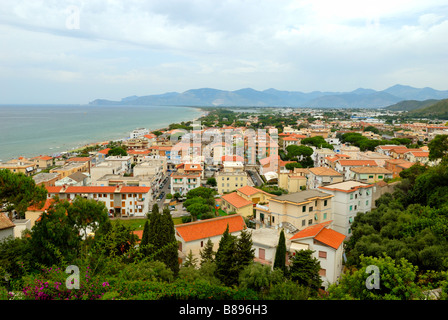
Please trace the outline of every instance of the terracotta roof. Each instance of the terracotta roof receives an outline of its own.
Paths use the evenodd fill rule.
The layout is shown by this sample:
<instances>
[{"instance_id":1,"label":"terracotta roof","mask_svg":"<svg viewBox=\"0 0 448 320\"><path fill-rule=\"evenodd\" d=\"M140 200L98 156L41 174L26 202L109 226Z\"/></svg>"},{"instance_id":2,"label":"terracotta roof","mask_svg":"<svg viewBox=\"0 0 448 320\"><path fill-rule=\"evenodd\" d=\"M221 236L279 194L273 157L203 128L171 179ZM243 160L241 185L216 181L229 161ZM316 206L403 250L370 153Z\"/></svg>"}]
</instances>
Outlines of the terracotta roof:
<instances>
[{"instance_id":1,"label":"terracotta roof","mask_svg":"<svg viewBox=\"0 0 448 320\"><path fill-rule=\"evenodd\" d=\"M334 230L326 228L323 228L314 238L314 239L327 245L335 249L338 249L341 245L346 237L345 235L338 232Z\"/></svg>"},{"instance_id":2,"label":"terracotta roof","mask_svg":"<svg viewBox=\"0 0 448 320\"><path fill-rule=\"evenodd\" d=\"M281 139L285 140L283 141L298 141L299 139L292 136L287 136Z\"/></svg>"},{"instance_id":3,"label":"terracotta roof","mask_svg":"<svg viewBox=\"0 0 448 320\"><path fill-rule=\"evenodd\" d=\"M107 155L109 150L111 149L109 148L104 149L97 152L103 154Z\"/></svg>"},{"instance_id":4,"label":"terracotta roof","mask_svg":"<svg viewBox=\"0 0 448 320\"><path fill-rule=\"evenodd\" d=\"M127 153L130 154L138 155L141 154L149 154L150 152L150 150L128 150Z\"/></svg>"},{"instance_id":5,"label":"terracotta roof","mask_svg":"<svg viewBox=\"0 0 448 320\"><path fill-rule=\"evenodd\" d=\"M357 167L349 169L353 172L358 173L362 173L385 174L391 174L393 173L389 170L385 168L381 167Z\"/></svg>"},{"instance_id":6,"label":"terracotta roof","mask_svg":"<svg viewBox=\"0 0 448 320\"><path fill-rule=\"evenodd\" d=\"M2 212L0 212L0 230L8 229L13 228L15 227L14 223Z\"/></svg>"},{"instance_id":7,"label":"terracotta roof","mask_svg":"<svg viewBox=\"0 0 448 320\"><path fill-rule=\"evenodd\" d=\"M315 237L322 229L327 227L332 221L330 220L331 221L322 222L322 223L310 226L298 232L291 237L290 240L298 239L302 238Z\"/></svg>"},{"instance_id":8,"label":"terracotta roof","mask_svg":"<svg viewBox=\"0 0 448 320\"><path fill-rule=\"evenodd\" d=\"M227 161L237 161L241 162L245 160L244 159L242 156L234 155L224 155L226 156L222 156L221 159L222 162Z\"/></svg>"},{"instance_id":9,"label":"terracotta roof","mask_svg":"<svg viewBox=\"0 0 448 320\"><path fill-rule=\"evenodd\" d=\"M406 146L398 145L382 145L378 146L380 149L387 150L402 148L403 149L407 149L407 147Z\"/></svg>"},{"instance_id":10,"label":"terracotta roof","mask_svg":"<svg viewBox=\"0 0 448 320\"><path fill-rule=\"evenodd\" d=\"M222 235L225 231L228 225L229 227L229 233L232 233L244 230L246 227L243 217L236 214L227 216L192 222L178 225L175 226L176 232L183 240L187 242L201 239L205 239L216 236Z\"/></svg>"},{"instance_id":11,"label":"terracotta roof","mask_svg":"<svg viewBox=\"0 0 448 320\"><path fill-rule=\"evenodd\" d=\"M337 161L343 166L378 166L378 164L373 160L343 160L341 159Z\"/></svg>"},{"instance_id":12,"label":"terracotta roof","mask_svg":"<svg viewBox=\"0 0 448 320\"><path fill-rule=\"evenodd\" d=\"M309 171L315 175L322 176L342 176L342 174L331 168L325 167L312 167L314 168L309 168Z\"/></svg>"},{"instance_id":13,"label":"terracotta roof","mask_svg":"<svg viewBox=\"0 0 448 320\"><path fill-rule=\"evenodd\" d=\"M308 227L300 231L290 238L290 240L309 238L311 237L320 242L337 250L341 245L346 237L346 236L334 230L327 228L332 221L328 221L319 224Z\"/></svg>"},{"instance_id":14,"label":"terracotta roof","mask_svg":"<svg viewBox=\"0 0 448 320\"><path fill-rule=\"evenodd\" d=\"M51 199L46 199L45 203L42 208L39 208L38 205L33 205L27 208L29 209L26 210L31 211L42 211L42 212L49 209L49 208L54 201L54 199L50 198Z\"/></svg>"},{"instance_id":15,"label":"terracotta roof","mask_svg":"<svg viewBox=\"0 0 448 320\"><path fill-rule=\"evenodd\" d=\"M251 201L247 200L239 195L238 196L237 192L233 192L233 193L223 195L221 198L222 199L230 204L236 208L239 208L244 207L249 205L253 205L253 203Z\"/></svg>"},{"instance_id":16,"label":"terracotta roof","mask_svg":"<svg viewBox=\"0 0 448 320\"><path fill-rule=\"evenodd\" d=\"M271 194L260 189L254 188L256 187L248 186L249 185L242 187L238 189L237 190L237 191L242 193L248 196L250 196L260 192L268 195L275 196Z\"/></svg>"},{"instance_id":17,"label":"terracotta roof","mask_svg":"<svg viewBox=\"0 0 448 320\"><path fill-rule=\"evenodd\" d=\"M429 152L421 151L412 151L414 152L410 152L413 156L418 157L427 157L429 156Z\"/></svg>"}]
</instances>

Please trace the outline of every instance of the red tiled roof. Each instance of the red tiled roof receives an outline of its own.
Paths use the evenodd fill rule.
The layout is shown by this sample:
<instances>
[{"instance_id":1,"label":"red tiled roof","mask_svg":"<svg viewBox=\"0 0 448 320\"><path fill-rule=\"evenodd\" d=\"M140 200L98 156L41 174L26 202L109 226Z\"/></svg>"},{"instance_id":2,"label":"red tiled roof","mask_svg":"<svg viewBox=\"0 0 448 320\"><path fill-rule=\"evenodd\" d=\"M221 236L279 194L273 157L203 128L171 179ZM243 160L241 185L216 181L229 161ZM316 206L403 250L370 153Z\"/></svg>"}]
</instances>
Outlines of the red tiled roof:
<instances>
[{"instance_id":1,"label":"red tiled roof","mask_svg":"<svg viewBox=\"0 0 448 320\"><path fill-rule=\"evenodd\" d=\"M107 155L109 150L111 149L109 148L104 149L97 152L103 154Z\"/></svg>"},{"instance_id":2,"label":"red tiled roof","mask_svg":"<svg viewBox=\"0 0 448 320\"><path fill-rule=\"evenodd\" d=\"M268 193L260 189L255 188L247 185L247 186L242 187L236 190L248 196L250 196L260 192L268 195L275 196L273 195Z\"/></svg>"},{"instance_id":3,"label":"red tiled roof","mask_svg":"<svg viewBox=\"0 0 448 320\"><path fill-rule=\"evenodd\" d=\"M254 204L250 201L238 195L237 192L233 192L233 193L223 195L221 198L236 208L239 208L244 207L248 205L252 205Z\"/></svg>"},{"instance_id":4,"label":"red tiled roof","mask_svg":"<svg viewBox=\"0 0 448 320\"><path fill-rule=\"evenodd\" d=\"M327 245L335 249L338 249L346 237L345 235L338 232L334 230L326 228L323 228L314 238L314 239Z\"/></svg>"},{"instance_id":5,"label":"red tiled roof","mask_svg":"<svg viewBox=\"0 0 448 320\"><path fill-rule=\"evenodd\" d=\"M343 160L341 159L337 161L343 166L378 166L378 164L373 160Z\"/></svg>"},{"instance_id":6,"label":"red tiled roof","mask_svg":"<svg viewBox=\"0 0 448 320\"><path fill-rule=\"evenodd\" d=\"M241 231L246 228L245 222L241 215L233 215L215 218L176 225L175 228L177 233L183 240L187 242L201 239L205 239L216 236L222 235L225 231L228 225L229 227L229 233Z\"/></svg>"},{"instance_id":7,"label":"red tiled roof","mask_svg":"<svg viewBox=\"0 0 448 320\"><path fill-rule=\"evenodd\" d=\"M429 152L421 151L416 151L412 152L409 152L416 157L427 157L429 156Z\"/></svg>"},{"instance_id":8,"label":"red tiled roof","mask_svg":"<svg viewBox=\"0 0 448 320\"><path fill-rule=\"evenodd\" d=\"M234 155L226 155L221 157L221 161L244 161L244 158L242 156Z\"/></svg>"},{"instance_id":9,"label":"red tiled roof","mask_svg":"<svg viewBox=\"0 0 448 320\"><path fill-rule=\"evenodd\" d=\"M89 157L72 157L74 158L70 158L65 161L70 162L85 162L90 161L93 159Z\"/></svg>"},{"instance_id":10,"label":"red tiled roof","mask_svg":"<svg viewBox=\"0 0 448 320\"><path fill-rule=\"evenodd\" d=\"M320 231L331 223L331 221L327 221L322 223L310 226L298 232L291 237L290 240L298 239L302 238L315 237Z\"/></svg>"},{"instance_id":11,"label":"red tiled roof","mask_svg":"<svg viewBox=\"0 0 448 320\"><path fill-rule=\"evenodd\" d=\"M39 208L37 204L35 205L30 206L27 210L30 211L42 211L42 212L48 209L54 201L54 199L46 199L45 203L42 208Z\"/></svg>"},{"instance_id":12,"label":"red tiled roof","mask_svg":"<svg viewBox=\"0 0 448 320\"><path fill-rule=\"evenodd\" d=\"M308 227L300 231L293 236L290 240L309 238L313 238L318 241L335 249L338 249L346 237L342 234L334 230L328 228L328 226L332 221L328 221L319 224Z\"/></svg>"}]
</instances>

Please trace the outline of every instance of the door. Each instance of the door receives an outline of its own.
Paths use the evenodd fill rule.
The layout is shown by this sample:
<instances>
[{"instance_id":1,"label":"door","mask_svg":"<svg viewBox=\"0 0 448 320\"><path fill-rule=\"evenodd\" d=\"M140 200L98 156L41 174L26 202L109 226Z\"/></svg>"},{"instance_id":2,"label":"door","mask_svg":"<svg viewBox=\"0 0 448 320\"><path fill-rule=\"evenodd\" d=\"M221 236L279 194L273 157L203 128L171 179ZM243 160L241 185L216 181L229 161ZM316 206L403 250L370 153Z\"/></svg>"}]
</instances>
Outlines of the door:
<instances>
[{"instance_id":1,"label":"door","mask_svg":"<svg viewBox=\"0 0 448 320\"><path fill-rule=\"evenodd\" d=\"M259 258L264 260L265 258L265 249L259 248Z\"/></svg>"}]
</instances>

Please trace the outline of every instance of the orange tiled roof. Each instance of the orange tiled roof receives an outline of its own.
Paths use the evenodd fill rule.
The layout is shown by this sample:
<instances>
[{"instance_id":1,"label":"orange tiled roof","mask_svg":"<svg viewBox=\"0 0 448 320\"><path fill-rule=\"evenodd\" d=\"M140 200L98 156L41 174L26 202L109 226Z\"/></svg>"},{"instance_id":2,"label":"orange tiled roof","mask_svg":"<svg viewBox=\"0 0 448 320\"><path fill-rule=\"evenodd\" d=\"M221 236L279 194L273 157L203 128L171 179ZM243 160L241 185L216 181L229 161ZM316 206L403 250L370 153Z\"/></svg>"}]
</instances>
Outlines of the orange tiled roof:
<instances>
[{"instance_id":1,"label":"orange tiled roof","mask_svg":"<svg viewBox=\"0 0 448 320\"><path fill-rule=\"evenodd\" d=\"M342 176L342 174L331 168L325 167L312 167L314 168L309 168L309 171L316 175L321 176Z\"/></svg>"},{"instance_id":2,"label":"orange tiled roof","mask_svg":"<svg viewBox=\"0 0 448 320\"><path fill-rule=\"evenodd\" d=\"M327 222L322 222L322 223L310 226L298 232L291 237L290 240L298 239L303 238L314 237L324 228L328 226L331 222L332 221L325 221Z\"/></svg>"},{"instance_id":3,"label":"orange tiled roof","mask_svg":"<svg viewBox=\"0 0 448 320\"><path fill-rule=\"evenodd\" d=\"M70 162L85 162L90 161L93 159L89 157L72 157L74 158L70 158L65 161Z\"/></svg>"},{"instance_id":4,"label":"orange tiled roof","mask_svg":"<svg viewBox=\"0 0 448 320\"><path fill-rule=\"evenodd\" d=\"M229 233L241 231L246 228L245 222L241 215L232 215L228 216L221 217L204 220L181 224L175 226L176 232L183 240L187 242L201 239L205 239L216 236L222 235L225 231L228 225L229 227Z\"/></svg>"},{"instance_id":5,"label":"orange tiled roof","mask_svg":"<svg viewBox=\"0 0 448 320\"><path fill-rule=\"evenodd\" d=\"M227 161L244 161L244 158L242 156L234 155L224 155L226 156L222 156L221 159L222 162Z\"/></svg>"},{"instance_id":6,"label":"orange tiled roof","mask_svg":"<svg viewBox=\"0 0 448 320\"><path fill-rule=\"evenodd\" d=\"M221 198L236 208L239 208L244 207L249 205L253 205L253 203L238 195L237 192L233 192L233 193L223 195Z\"/></svg>"},{"instance_id":7,"label":"orange tiled roof","mask_svg":"<svg viewBox=\"0 0 448 320\"><path fill-rule=\"evenodd\" d=\"M260 192L268 195L275 196L273 195L268 193L260 189L255 188L247 185L247 186L242 187L236 190L248 196L250 196Z\"/></svg>"},{"instance_id":8,"label":"orange tiled roof","mask_svg":"<svg viewBox=\"0 0 448 320\"><path fill-rule=\"evenodd\" d=\"M29 209L26 210L31 211L44 211L48 209L54 201L54 199L46 199L45 203L42 208L39 208L38 205L33 205L27 208Z\"/></svg>"},{"instance_id":9,"label":"orange tiled roof","mask_svg":"<svg viewBox=\"0 0 448 320\"><path fill-rule=\"evenodd\" d=\"M346 237L345 235L338 232L334 230L326 228L323 228L314 238L314 239L327 245L335 249L338 249Z\"/></svg>"},{"instance_id":10,"label":"orange tiled roof","mask_svg":"<svg viewBox=\"0 0 448 320\"><path fill-rule=\"evenodd\" d=\"M343 160L341 159L337 161L343 166L378 166L378 164L373 160Z\"/></svg>"},{"instance_id":11,"label":"orange tiled roof","mask_svg":"<svg viewBox=\"0 0 448 320\"><path fill-rule=\"evenodd\" d=\"M103 154L107 155L109 150L111 149L109 148L104 149L97 152Z\"/></svg>"},{"instance_id":12,"label":"orange tiled roof","mask_svg":"<svg viewBox=\"0 0 448 320\"><path fill-rule=\"evenodd\" d=\"M416 151L412 152L409 152L416 157L427 157L429 156L429 152L421 151Z\"/></svg>"}]
</instances>

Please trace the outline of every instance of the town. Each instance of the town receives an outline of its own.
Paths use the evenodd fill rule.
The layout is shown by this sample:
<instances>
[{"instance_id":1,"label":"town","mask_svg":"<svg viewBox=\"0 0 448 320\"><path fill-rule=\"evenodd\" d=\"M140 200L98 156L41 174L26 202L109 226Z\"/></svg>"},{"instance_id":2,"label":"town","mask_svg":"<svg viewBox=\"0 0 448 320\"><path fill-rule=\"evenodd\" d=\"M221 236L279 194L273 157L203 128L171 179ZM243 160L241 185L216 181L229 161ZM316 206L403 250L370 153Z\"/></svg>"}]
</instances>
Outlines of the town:
<instances>
[{"instance_id":1,"label":"town","mask_svg":"<svg viewBox=\"0 0 448 320\"><path fill-rule=\"evenodd\" d=\"M137 244L143 242L145 224L154 209L168 211L173 220L179 267L190 266L201 259L206 248L218 252L220 242L226 231L236 239L250 230L253 263L274 270L282 236L285 244L285 268L294 264L295 256L300 252L311 252L310 258L317 262L319 279L318 291L325 292L341 281L347 261L347 246L353 235L353 225L359 215L371 212L380 206L388 195L394 194L405 173L419 166L427 168L437 167L442 159L430 156L431 142L448 134L448 128L442 120L400 120L400 113L383 110L331 110L283 108L205 108L208 113L196 121L174 124L166 128L154 130L139 128L132 131L126 139L91 144L79 150L64 152L57 155L41 155L29 158L20 157L1 163L0 168L32 178L37 186L43 186L47 192L45 200L39 205L30 205L24 210L4 210L0 222L0 239L21 238L35 227L56 201L74 202L78 197L104 204L109 220L133 224L132 233L138 237ZM95 238L95 229L86 229L84 238Z\"/></svg>"}]
</instances>

